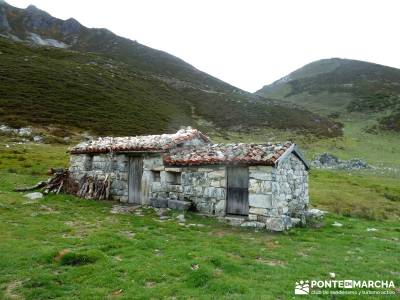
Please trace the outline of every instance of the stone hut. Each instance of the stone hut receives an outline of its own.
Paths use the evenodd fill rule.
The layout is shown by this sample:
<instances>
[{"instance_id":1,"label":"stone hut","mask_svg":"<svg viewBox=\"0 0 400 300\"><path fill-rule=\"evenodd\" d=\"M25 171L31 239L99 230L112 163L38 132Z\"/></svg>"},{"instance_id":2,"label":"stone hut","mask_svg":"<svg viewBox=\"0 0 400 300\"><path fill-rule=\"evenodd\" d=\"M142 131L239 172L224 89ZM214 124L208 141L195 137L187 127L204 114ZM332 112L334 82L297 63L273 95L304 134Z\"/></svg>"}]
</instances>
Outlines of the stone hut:
<instances>
[{"instance_id":1,"label":"stone hut","mask_svg":"<svg viewBox=\"0 0 400 300\"><path fill-rule=\"evenodd\" d=\"M89 176L103 180L106 176L111 181L110 198L126 203L182 209L192 209L204 214L225 219L232 224L281 231L287 229L304 220L309 201L308 194L308 165L294 143L276 144L212 144L209 138L196 129L187 128L171 134L131 137L107 137L82 143L71 149L70 171L71 177L78 185L82 185L82 181Z\"/></svg>"}]
</instances>

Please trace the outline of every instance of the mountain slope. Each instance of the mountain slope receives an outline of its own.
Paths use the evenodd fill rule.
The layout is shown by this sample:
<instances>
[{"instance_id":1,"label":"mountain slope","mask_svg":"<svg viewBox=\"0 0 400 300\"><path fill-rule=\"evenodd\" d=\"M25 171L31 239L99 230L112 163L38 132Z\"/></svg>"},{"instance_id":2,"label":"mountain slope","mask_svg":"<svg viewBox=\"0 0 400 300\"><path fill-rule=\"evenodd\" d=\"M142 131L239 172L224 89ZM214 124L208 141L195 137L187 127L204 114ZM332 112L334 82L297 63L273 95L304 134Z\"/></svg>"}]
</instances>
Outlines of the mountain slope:
<instances>
[{"instance_id":1,"label":"mountain slope","mask_svg":"<svg viewBox=\"0 0 400 300\"><path fill-rule=\"evenodd\" d=\"M398 69L371 63L360 61L334 58L317 61L309 64L293 72L287 76L259 90L256 94L277 99L300 106L315 112L327 115L346 117L349 113L356 112L375 117L380 128L400 131L400 70Z\"/></svg>"},{"instance_id":2,"label":"mountain slope","mask_svg":"<svg viewBox=\"0 0 400 300\"><path fill-rule=\"evenodd\" d=\"M163 80L133 72L129 65L94 54L77 52L68 50L45 47L29 46L22 43L0 38L0 121L15 126L30 124L60 126L87 129L99 134L125 135L162 132L177 129L181 125L198 126L203 123L223 129L233 129L270 128L289 129L327 136L335 136L341 133L339 126L328 119L304 110L284 107L263 101L257 101L247 96L235 93L206 91L191 87L178 87Z\"/></svg>"},{"instance_id":3,"label":"mountain slope","mask_svg":"<svg viewBox=\"0 0 400 300\"><path fill-rule=\"evenodd\" d=\"M237 89L209 75L196 69L182 60L170 54L142 45L137 42L116 35L106 29L87 28L74 19L62 20L53 17L46 12L39 9L35 6L31 5L24 9L17 8L0 1L0 33L16 40L26 40L35 44L53 46L86 52L92 52L102 54L114 59L120 60L129 64L136 69L142 72L150 72L162 76L172 77L205 88L211 88L231 91Z\"/></svg>"},{"instance_id":4,"label":"mountain slope","mask_svg":"<svg viewBox=\"0 0 400 300\"><path fill-rule=\"evenodd\" d=\"M340 125L326 118L302 109L281 106L274 102L238 89L194 68L176 57L117 36L104 29L87 29L71 18L65 21L54 18L48 14L31 6L26 9L19 9L0 2L0 56L0 122L18 126L25 124L49 125L90 130L98 134L125 135L152 133L174 130L183 125L214 127L218 129L249 130L253 128L268 128L287 129L324 136L337 136L341 134Z\"/></svg>"}]
</instances>

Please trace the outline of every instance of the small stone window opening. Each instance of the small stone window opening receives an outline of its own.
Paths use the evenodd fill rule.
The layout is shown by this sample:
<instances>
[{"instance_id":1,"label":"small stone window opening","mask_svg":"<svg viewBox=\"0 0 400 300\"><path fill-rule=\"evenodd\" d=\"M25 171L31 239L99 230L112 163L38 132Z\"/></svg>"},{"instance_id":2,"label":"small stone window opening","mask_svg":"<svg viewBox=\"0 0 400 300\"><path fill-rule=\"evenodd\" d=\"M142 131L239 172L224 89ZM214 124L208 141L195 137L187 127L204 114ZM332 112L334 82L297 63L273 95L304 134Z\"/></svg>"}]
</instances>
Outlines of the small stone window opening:
<instances>
[{"instance_id":1,"label":"small stone window opening","mask_svg":"<svg viewBox=\"0 0 400 300\"><path fill-rule=\"evenodd\" d=\"M169 173L170 183L170 184L175 185L180 185L181 183L181 172L167 172Z\"/></svg>"},{"instance_id":2,"label":"small stone window opening","mask_svg":"<svg viewBox=\"0 0 400 300\"><path fill-rule=\"evenodd\" d=\"M160 182L161 180L160 171L152 171L153 178L153 182Z\"/></svg>"}]
</instances>

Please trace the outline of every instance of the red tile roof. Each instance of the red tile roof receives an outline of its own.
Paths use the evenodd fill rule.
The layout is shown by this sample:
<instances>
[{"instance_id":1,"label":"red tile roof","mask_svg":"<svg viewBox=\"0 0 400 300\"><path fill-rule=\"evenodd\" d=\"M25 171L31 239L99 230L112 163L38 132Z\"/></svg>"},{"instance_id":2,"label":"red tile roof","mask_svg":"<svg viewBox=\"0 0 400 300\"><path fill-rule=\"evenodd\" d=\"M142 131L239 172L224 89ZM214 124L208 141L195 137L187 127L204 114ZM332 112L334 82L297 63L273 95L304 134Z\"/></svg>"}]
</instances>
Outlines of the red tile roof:
<instances>
[{"instance_id":1,"label":"red tile roof","mask_svg":"<svg viewBox=\"0 0 400 300\"><path fill-rule=\"evenodd\" d=\"M281 157L293 145L292 143L288 142L284 144L275 144L271 143L263 144L220 144L208 145L196 148L178 149L172 150L171 153L164 155L164 161L166 165L185 166L218 164L254 165L261 165L274 166L279 157Z\"/></svg>"},{"instance_id":2,"label":"red tile roof","mask_svg":"<svg viewBox=\"0 0 400 300\"><path fill-rule=\"evenodd\" d=\"M189 141L197 138L201 140L205 143L210 143L210 139L198 130L190 128L183 129L173 134L151 135L145 136L123 137L101 137L95 140L92 140L88 142L84 142L77 145L70 150L70 153L74 154L97 153L120 152L163 152L172 148L183 142Z\"/></svg>"}]
</instances>

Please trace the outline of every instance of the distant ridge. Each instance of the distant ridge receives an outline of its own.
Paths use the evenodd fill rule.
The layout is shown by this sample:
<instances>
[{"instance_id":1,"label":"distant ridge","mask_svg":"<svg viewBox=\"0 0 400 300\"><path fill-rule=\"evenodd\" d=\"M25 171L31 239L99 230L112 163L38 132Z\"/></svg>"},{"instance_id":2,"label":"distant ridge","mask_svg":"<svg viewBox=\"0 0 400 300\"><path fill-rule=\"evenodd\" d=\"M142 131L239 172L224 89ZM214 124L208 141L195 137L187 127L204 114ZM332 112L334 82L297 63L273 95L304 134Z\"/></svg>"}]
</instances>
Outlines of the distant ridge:
<instances>
[{"instance_id":1,"label":"distant ridge","mask_svg":"<svg viewBox=\"0 0 400 300\"><path fill-rule=\"evenodd\" d=\"M377 119L378 126L382 129L400 131L400 69L362 61L336 58L312 62L269 85L265 86L254 94L281 100L285 103L291 103L317 113L324 114L328 116L339 116L346 117L349 113L356 112L368 115Z\"/></svg>"}]
</instances>

